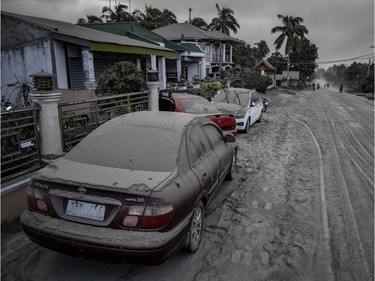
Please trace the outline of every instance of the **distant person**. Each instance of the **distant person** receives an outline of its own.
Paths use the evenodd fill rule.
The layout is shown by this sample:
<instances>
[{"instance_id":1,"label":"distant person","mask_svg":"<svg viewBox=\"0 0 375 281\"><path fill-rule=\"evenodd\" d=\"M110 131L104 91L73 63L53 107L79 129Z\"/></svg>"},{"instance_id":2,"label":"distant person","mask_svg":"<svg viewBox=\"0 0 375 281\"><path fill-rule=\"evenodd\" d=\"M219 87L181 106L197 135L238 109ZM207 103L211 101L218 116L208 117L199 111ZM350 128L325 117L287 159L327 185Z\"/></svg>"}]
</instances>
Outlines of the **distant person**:
<instances>
[{"instance_id":1,"label":"distant person","mask_svg":"<svg viewBox=\"0 0 375 281\"><path fill-rule=\"evenodd\" d=\"M329 83L327 83L327 88L329 88Z\"/></svg>"},{"instance_id":2,"label":"distant person","mask_svg":"<svg viewBox=\"0 0 375 281\"><path fill-rule=\"evenodd\" d=\"M312 87L315 92L315 83L312 83Z\"/></svg>"},{"instance_id":3,"label":"distant person","mask_svg":"<svg viewBox=\"0 0 375 281\"><path fill-rule=\"evenodd\" d=\"M341 94L343 91L343 84L341 83L339 89Z\"/></svg>"},{"instance_id":4,"label":"distant person","mask_svg":"<svg viewBox=\"0 0 375 281\"><path fill-rule=\"evenodd\" d=\"M317 88L319 91L320 87L320 84L318 82L317 84Z\"/></svg>"}]
</instances>

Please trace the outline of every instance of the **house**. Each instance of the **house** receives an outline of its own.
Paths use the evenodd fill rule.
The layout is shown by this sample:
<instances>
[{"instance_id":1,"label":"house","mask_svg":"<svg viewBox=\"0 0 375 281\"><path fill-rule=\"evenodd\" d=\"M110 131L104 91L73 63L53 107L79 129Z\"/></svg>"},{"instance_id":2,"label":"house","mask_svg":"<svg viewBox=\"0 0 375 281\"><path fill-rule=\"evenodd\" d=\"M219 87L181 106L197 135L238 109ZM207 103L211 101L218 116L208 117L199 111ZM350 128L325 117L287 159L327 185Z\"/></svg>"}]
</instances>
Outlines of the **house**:
<instances>
[{"instance_id":1,"label":"house","mask_svg":"<svg viewBox=\"0 0 375 281\"><path fill-rule=\"evenodd\" d=\"M266 60L261 60L255 65L254 69L257 71L259 71L262 76L265 75L272 75L275 71L275 67L274 67Z\"/></svg>"},{"instance_id":2,"label":"house","mask_svg":"<svg viewBox=\"0 0 375 281\"><path fill-rule=\"evenodd\" d=\"M184 78L190 81L195 76L203 78L212 73L230 69L235 66L232 60L233 44L242 44L243 42L230 36L218 31L209 31L203 30L188 23L176 23L152 30L153 32L162 36L169 40L190 48L192 49L180 55L180 60L175 61L167 59L166 64L167 72L176 69L179 77Z\"/></svg>"},{"instance_id":3,"label":"house","mask_svg":"<svg viewBox=\"0 0 375 281\"><path fill-rule=\"evenodd\" d=\"M177 82L183 79L187 80L185 73L181 73L178 77L177 66L181 64L181 60L190 60L194 58L201 58L206 55L194 44L186 43L179 44L169 40L133 22L117 22L115 23L100 23L82 24L82 26L122 36L125 36L133 39L167 48L176 51L176 57L160 57L157 61L155 56L151 55L151 65L152 69L158 69L159 73L159 79L161 83L160 89L166 89L166 82ZM176 68L170 67L166 70L166 63L168 65L172 64ZM192 69L189 73L193 73Z\"/></svg>"},{"instance_id":4,"label":"house","mask_svg":"<svg viewBox=\"0 0 375 281\"><path fill-rule=\"evenodd\" d=\"M10 13L2 11L1 24L1 77L2 97L8 98L12 90L4 91L5 85L20 81L29 81L29 76L42 70L55 74L55 85L62 93L61 102L90 98L95 96L94 90L98 76L109 66L118 61L126 60L134 62L145 72L153 59L162 61L166 57L174 58L178 56L177 52L159 45L84 27L69 23L48 19Z\"/></svg>"}]
</instances>

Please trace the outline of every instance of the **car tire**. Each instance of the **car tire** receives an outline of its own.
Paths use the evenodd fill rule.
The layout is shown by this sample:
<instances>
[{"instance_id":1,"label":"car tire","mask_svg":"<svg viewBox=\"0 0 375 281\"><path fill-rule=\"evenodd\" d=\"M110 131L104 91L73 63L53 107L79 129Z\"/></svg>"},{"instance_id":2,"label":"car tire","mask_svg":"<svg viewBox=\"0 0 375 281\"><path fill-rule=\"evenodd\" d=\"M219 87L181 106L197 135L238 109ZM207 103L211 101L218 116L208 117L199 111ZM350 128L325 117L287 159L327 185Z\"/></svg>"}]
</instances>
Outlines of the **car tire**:
<instances>
[{"instance_id":1,"label":"car tire","mask_svg":"<svg viewBox=\"0 0 375 281\"><path fill-rule=\"evenodd\" d=\"M250 128L251 118L249 117L246 124L244 131L244 133L248 133Z\"/></svg>"},{"instance_id":2,"label":"car tire","mask_svg":"<svg viewBox=\"0 0 375 281\"><path fill-rule=\"evenodd\" d=\"M192 253L196 252L201 242L203 236L204 222L204 207L202 201L200 201L193 213L190 224L190 228L186 250L191 253Z\"/></svg>"}]
</instances>

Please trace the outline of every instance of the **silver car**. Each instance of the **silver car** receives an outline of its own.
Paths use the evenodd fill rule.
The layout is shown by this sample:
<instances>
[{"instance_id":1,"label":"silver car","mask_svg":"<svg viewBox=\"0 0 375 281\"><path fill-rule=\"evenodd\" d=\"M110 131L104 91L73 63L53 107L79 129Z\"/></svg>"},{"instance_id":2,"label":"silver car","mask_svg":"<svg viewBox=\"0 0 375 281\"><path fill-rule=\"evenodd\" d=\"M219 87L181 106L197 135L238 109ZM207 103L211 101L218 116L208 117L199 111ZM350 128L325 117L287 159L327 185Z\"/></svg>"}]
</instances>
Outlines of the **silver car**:
<instances>
[{"instance_id":1,"label":"silver car","mask_svg":"<svg viewBox=\"0 0 375 281\"><path fill-rule=\"evenodd\" d=\"M213 98L212 102L221 112L233 115L236 119L237 126L236 127L237 131L244 131L246 134L249 130L250 126L251 125L256 122L260 122L262 117L263 104L262 99L258 93L254 90L243 88L225 88L227 89L220 90L217 95Z\"/></svg>"}]
</instances>

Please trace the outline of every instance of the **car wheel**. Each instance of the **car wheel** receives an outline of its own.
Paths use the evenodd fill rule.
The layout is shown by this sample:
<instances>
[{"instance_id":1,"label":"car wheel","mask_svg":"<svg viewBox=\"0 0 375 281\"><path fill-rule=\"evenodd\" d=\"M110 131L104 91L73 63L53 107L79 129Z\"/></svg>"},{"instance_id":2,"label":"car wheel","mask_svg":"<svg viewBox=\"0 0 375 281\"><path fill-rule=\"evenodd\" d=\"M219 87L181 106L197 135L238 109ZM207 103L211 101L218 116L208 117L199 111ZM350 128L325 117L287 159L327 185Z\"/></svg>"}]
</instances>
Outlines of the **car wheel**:
<instances>
[{"instance_id":1,"label":"car wheel","mask_svg":"<svg viewBox=\"0 0 375 281\"><path fill-rule=\"evenodd\" d=\"M259 117L257 121L257 122L261 122L262 116L263 116L263 112L261 112Z\"/></svg>"},{"instance_id":2,"label":"car wheel","mask_svg":"<svg viewBox=\"0 0 375 281\"><path fill-rule=\"evenodd\" d=\"M198 248L202 239L203 234L204 216L204 207L202 201L200 201L198 205L195 209L191 220L190 230L187 247L186 247L189 252L194 253Z\"/></svg>"},{"instance_id":3,"label":"car wheel","mask_svg":"<svg viewBox=\"0 0 375 281\"><path fill-rule=\"evenodd\" d=\"M246 126L244 132L247 133L248 133L250 128L251 118L249 117L247 121Z\"/></svg>"}]
</instances>

